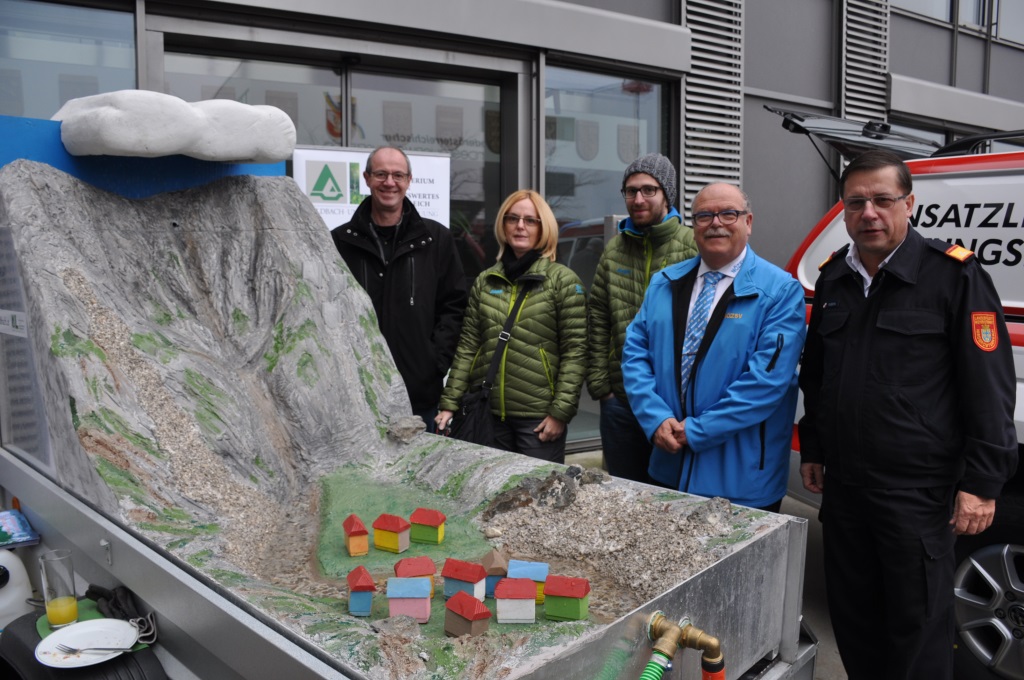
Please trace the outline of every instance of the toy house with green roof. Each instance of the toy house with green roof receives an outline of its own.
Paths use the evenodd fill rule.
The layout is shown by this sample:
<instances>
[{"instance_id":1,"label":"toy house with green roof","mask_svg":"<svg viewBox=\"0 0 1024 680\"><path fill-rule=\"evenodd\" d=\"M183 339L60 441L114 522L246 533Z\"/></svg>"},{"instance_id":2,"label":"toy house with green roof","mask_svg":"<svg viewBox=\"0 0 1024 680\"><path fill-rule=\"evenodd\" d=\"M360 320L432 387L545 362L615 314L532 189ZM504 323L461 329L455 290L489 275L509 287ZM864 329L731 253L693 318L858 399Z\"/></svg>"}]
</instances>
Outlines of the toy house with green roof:
<instances>
[{"instance_id":1,"label":"toy house with green roof","mask_svg":"<svg viewBox=\"0 0 1024 680\"><path fill-rule=\"evenodd\" d=\"M375 548L388 552L399 553L403 552L409 548L410 536L410 524L403 518L395 515L383 513L373 523Z\"/></svg>"},{"instance_id":2,"label":"toy house with green roof","mask_svg":"<svg viewBox=\"0 0 1024 680\"><path fill-rule=\"evenodd\" d=\"M586 620L589 615L589 599L590 587L588 579L551 575L546 580L544 588L545 601L544 605L545 617L550 620L560 621L577 620Z\"/></svg>"},{"instance_id":3,"label":"toy house with green roof","mask_svg":"<svg viewBox=\"0 0 1024 680\"><path fill-rule=\"evenodd\" d=\"M443 542L445 529L446 515L439 511L422 507L416 509L410 517L411 528L410 539L414 543L433 544L439 544Z\"/></svg>"}]
</instances>

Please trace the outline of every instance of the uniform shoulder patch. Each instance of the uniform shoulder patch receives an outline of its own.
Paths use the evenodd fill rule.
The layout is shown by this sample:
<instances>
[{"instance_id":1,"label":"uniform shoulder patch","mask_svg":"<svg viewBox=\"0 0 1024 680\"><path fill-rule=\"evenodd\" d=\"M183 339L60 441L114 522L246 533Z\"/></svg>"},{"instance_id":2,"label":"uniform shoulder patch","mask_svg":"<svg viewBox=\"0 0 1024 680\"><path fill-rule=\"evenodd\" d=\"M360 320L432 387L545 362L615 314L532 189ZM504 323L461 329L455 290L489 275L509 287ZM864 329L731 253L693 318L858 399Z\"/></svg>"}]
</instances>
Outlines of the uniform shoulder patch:
<instances>
[{"instance_id":1,"label":"uniform shoulder patch","mask_svg":"<svg viewBox=\"0 0 1024 680\"><path fill-rule=\"evenodd\" d=\"M975 254L970 250L962 246L954 244L952 245L944 251L946 255L961 262L964 262Z\"/></svg>"},{"instance_id":2,"label":"uniform shoulder patch","mask_svg":"<svg viewBox=\"0 0 1024 680\"><path fill-rule=\"evenodd\" d=\"M818 270L821 270L831 262L837 258L841 258L845 259L846 254L849 248L848 244L835 251L824 261L818 266Z\"/></svg>"}]
</instances>

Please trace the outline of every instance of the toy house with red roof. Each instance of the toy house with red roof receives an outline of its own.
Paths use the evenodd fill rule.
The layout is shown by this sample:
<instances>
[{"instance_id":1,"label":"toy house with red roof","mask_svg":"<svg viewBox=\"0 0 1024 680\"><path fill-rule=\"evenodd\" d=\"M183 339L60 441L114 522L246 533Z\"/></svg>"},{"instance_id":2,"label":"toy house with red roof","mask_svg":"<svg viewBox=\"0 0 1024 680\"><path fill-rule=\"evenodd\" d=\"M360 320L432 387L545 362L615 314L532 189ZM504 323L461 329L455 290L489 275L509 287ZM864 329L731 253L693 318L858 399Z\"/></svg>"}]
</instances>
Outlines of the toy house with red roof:
<instances>
[{"instance_id":1,"label":"toy house with red roof","mask_svg":"<svg viewBox=\"0 0 1024 680\"><path fill-rule=\"evenodd\" d=\"M536 623L536 586L533 580L526 578L504 578L497 583L494 593L496 604L496 619L498 623Z\"/></svg>"},{"instance_id":2,"label":"toy house with red roof","mask_svg":"<svg viewBox=\"0 0 1024 680\"><path fill-rule=\"evenodd\" d=\"M422 507L416 509L410 517L411 529L410 538L412 542L428 544L439 544L443 542L444 538L446 515L439 511Z\"/></svg>"},{"instance_id":3,"label":"toy house with red roof","mask_svg":"<svg viewBox=\"0 0 1024 680\"><path fill-rule=\"evenodd\" d=\"M509 560L508 573L508 578L528 578L534 581L536 589L536 604L544 604L544 583L548 576L549 568L548 563L517 560Z\"/></svg>"},{"instance_id":4,"label":"toy house with red roof","mask_svg":"<svg viewBox=\"0 0 1024 680\"><path fill-rule=\"evenodd\" d=\"M374 536L374 545L377 549L389 552L400 553L408 549L410 540L410 524L403 518L395 515L383 513L373 522Z\"/></svg>"},{"instance_id":5,"label":"toy house with red roof","mask_svg":"<svg viewBox=\"0 0 1024 680\"><path fill-rule=\"evenodd\" d=\"M576 620L586 620L589 615L589 601L590 585L588 579L551 575L546 580L544 588L545 603L544 605L546 619L559 621Z\"/></svg>"},{"instance_id":6,"label":"toy house with red roof","mask_svg":"<svg viewBox=\"0 0 1024 680\"><path fill-rule=\"evenodd\" d=\"M487 575L485 585L485 597L494 598L494 588L499 581L507 576L508 564L508 557L504 552L498 549L493 549L482 558L481 563L485 570Z\"/></svg>"},{"instance_id":7,"label":"toy house with red roof","mask_svg":"<svg viewBox=\"0 0 1024 680\"><path fill-rule=\"evenodd\" d=\"M485 587L486 573L482 565L463 561L453 558L447 558L441 573L444 580L443 592L446 600L452 597L456 592L463 591L481 601L485 598Z\"/></svg>"},{"instance_id":8,"label":"toy house with red roof","mask_svg":"<svg viewBox=\"0 0 1024 680\"><path fill-rule=\"evenodd\" d=\"M419 623L428 623L431 614L430 585L429 579L425 577L409 578L396 578L388 578L386 594L389 604L389 616L407 615L412 617Z\"/></svg>"},{"instance_id":9,"label":"toy house with red roof","mask_svg":"<svg viewBox=\"0 0 1024 680\"><path fill-rule=\"evenodd\" d=\"M364 524L358 516L354 514L350 514L342 523L345 537L345 546L349 555L353 557L358 556L367 555L369 551L369 533Z\"/></svg>"},{"instance_id":10,"label":"toy house with red roof","mask_svg":"<svg viewBox=\"0 0 1024 680\"><path fill-rule=\"evenodd\" d=\"M475 636L486 633L489 627L491 612L481 601L464 591L459 591L446 602L445 624L444 629L447 636L454 637L465 635Z\"/></svg>"},{"instance_id":11,"label":"toy house with red roof","mask_svg":"<svg viewBox=\"0 0 1024 680\"><path fill-rule=\"evenodd\" d=\"M370 616L372 607L372 597L377 588L371 575L365 567L360 564L347 575L347 581L349 592L349 599L348 606L350 615L363 617Z\"/></svg>"},{"instance_id":12,"label":"toy house with red roof","mask_svg":"<svg viewBox=\"0 0 1024 680\"><path fill-rule=\"evenodd\" d=\"M437 573L436 566L431 558L425 556L402 558L394 565L395 576L404 578L425 577L430 578L430 597L433 598L434 594L435 581L434 576Z\"/></svg>"}]
</instances>

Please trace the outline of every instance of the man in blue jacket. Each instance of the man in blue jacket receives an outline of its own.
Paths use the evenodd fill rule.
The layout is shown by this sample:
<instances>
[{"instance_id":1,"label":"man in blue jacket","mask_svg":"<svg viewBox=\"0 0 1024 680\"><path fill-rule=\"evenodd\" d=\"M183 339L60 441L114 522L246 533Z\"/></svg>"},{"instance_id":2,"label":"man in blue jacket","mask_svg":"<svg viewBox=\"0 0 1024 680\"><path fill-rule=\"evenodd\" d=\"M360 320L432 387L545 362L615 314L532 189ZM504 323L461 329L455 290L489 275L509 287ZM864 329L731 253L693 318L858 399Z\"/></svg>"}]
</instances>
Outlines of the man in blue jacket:
<instances>
[{"instance_id":1,"label":"man in blue jacket","mask_svg":"<svg viewBox=\"0 0 1024 680\"><path fill-rule=\"evenodd\" d=\"M653 277L640 310L627 331L622 364L625 388L638 421L654 445L648 474L659 483L691 494L723 497L744 506L777 511L786 490L797 390L796 370L805 337L804 289L787 273L756 255L748 246L753 218L748 197L737 186L715 183L702 188L693 202L694 234L700 256L666 268Z\"/></svg>"}]
</instances>

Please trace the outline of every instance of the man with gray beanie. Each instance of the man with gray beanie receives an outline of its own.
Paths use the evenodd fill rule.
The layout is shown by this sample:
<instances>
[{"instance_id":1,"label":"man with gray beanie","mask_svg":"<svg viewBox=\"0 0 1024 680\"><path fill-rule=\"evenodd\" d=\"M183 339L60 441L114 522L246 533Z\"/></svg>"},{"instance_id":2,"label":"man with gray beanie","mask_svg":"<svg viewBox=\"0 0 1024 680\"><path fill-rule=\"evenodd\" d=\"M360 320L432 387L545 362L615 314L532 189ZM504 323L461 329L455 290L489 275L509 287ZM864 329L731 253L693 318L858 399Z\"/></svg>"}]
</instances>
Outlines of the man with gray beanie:
<instances>
[{"instance_id":1,"label":"man with gray beanie","mask_svg":"<svg viewBox=\"0 0 1024 680\"><path fill-rule=\"evenodd\" d=\"M648 468L652 444L636 420L626 396L620 362L627 328L639 309L652 276L664 267L698 255L692 229L683 225L681 216L673 205L677 196L677 172L671 161L661 154L653 153L638 158L625 171L621 190L629 217L620 222L617 234L607 245L598 264L590 295L589 308L590 340L587 382L589 394L600 402L600 430L605 464L610 475L649 483Z\"/></svg>"}]
</instances>

